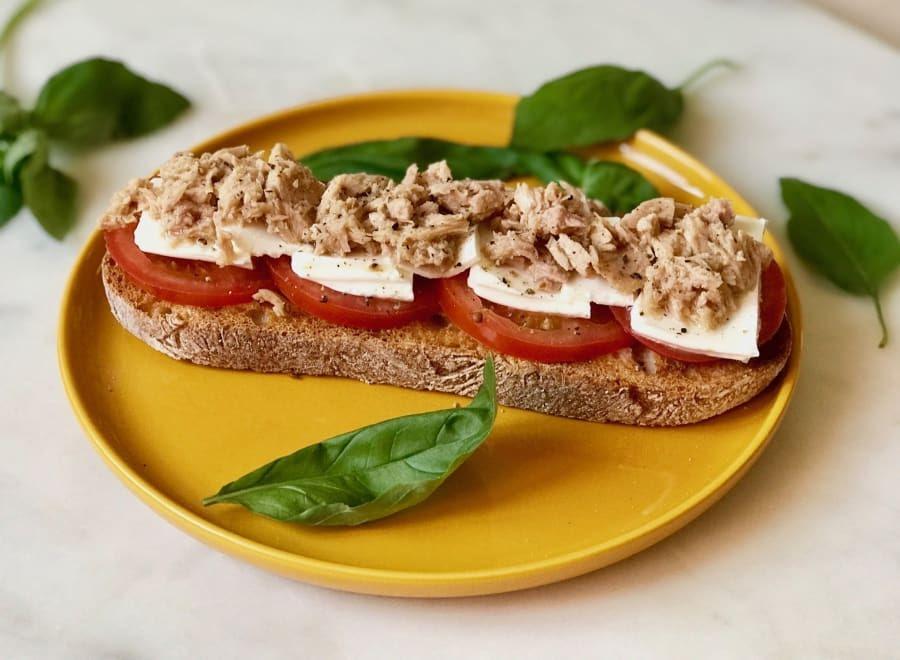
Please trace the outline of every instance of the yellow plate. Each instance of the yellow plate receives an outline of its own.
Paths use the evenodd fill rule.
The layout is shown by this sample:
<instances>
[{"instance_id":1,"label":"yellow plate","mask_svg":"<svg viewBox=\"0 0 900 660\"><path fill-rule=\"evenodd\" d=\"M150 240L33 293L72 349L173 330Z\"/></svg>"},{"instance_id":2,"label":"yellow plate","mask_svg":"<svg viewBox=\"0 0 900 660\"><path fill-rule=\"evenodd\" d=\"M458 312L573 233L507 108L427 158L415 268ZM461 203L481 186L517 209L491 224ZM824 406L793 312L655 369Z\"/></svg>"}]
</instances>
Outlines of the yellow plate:
<instances>
[{"instance_id":1,"label":"yellow plate","mask_svg":"<svg viewBox=\"0 0 900 660\"><path fill-rule=\"evenodd\" d=\"M74 268L62 307L59 348L62 376L75 412L102 457L127 486L164 517L209 545L281 574L324 586L373 594L440 597L485 594L527 588L576 576L622 559L664 538L704 511L734 485L759 455L782 417L797 380L801 329L798 301L788 273L789 304L795 335L794 353L782 377L751 403L703 424L668 430L587 423L503 408L490 440L426 503L385 520L354 528L307 528L264 519L235 506L201 507L200 500L223 484L273 458L337 433L393 416L451 406L459 398L328 378L296 378L212 369L174 361L152 350L119 327L108 310L97 270L104 248L98 233L91 238ZM364 95L323 102L283 112L242 126L195 147L197 152L245 142L262 149L283 140L298 153L359 140L415 134L502 145L508 137L516 98L497 94L450 91L413 91ZM665 194L694 202L706 195L730 198L739 212L754 215L752 208L706 167L658 136L642 130L632 141L595 150L642 170Z\"/></svg>"}]
</instances>

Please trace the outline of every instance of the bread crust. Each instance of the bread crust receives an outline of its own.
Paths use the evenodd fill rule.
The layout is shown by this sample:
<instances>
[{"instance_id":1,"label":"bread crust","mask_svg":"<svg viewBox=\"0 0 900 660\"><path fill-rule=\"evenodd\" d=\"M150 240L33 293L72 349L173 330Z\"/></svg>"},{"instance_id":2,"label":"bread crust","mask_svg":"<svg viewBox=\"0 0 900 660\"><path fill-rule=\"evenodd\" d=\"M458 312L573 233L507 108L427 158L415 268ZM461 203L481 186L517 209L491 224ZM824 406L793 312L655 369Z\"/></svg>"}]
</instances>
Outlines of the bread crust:
<instances>
[{"instance_id":1,"label":"bread crust","mask_svg":"<svg viewBox=\"0 0 900 660\"><path fill-rule=\"evenodd\" d=\"M367 382L472 396L480 383L483 360L490 351L442 319L377 332L337 326L299 312L287 304L287 315L278 316L270 305L255 302L212 310L165 302L133 284L107 253L101 265L102 280L113 315L126 330L157 350L173 358L207 366L264 372L348 377ZM504 405L577 419L648 426L674 426L698 422L720 414L750 400L771 383L785 366L791 351L791 325L786 321L773 339L764 346L759 357L746 364L723 360L705 364L689 364L666 358L639 346L578 363L544 364L496 354L498 401Z\"/></svg>"}]
</instances>

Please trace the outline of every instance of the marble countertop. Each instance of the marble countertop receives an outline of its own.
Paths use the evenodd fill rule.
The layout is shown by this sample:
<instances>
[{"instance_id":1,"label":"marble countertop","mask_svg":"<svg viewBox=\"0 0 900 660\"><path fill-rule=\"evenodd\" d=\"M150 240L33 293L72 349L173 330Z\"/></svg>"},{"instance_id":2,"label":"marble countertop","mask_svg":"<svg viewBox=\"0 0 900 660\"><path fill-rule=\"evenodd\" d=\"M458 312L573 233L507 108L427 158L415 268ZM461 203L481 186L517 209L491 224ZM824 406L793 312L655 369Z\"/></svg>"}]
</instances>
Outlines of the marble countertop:
<instances>
[{"instance_id":1,"label":"marble countertop","mask_svg":"<svg viewBox=\"0 0 900 660\"><path fill-rule=\"evenodd\" d=\"M716 77L690 94L675 140L731 181L772 223L777 237L786 240L776 177L790 174L853 192L883 215L900 222L900 54L811 6L786 2L450 2L128 2L51 2L27 21L9 48L3 73L7 87L29 101L50 72L83 56L99 54L125 59L134 68L189 92L196 108L173 127L149 138L97 151L67 165L82 184L82 222L64 242L51 241L25 213L0 231L0 428L4 428L0 465L0 653L7 658L383 657L669 657L888 658L900 649L900 279L885 291L885 311L895 335L881 351L871 302L843 295L788 254L805 309L807 349L799 389L780 431L757 465L725 499L680 533L629 560L570 582L503 596L444 601L404 601L337 593L281 579L217 553L176 530L127 492L91 449L68 406L56 366L56 321L63 284L77 252L113 190L175 151L257 115L314 99L368 90L432 86L527 92L544 80L583 65L610 61L647 69L672 84L708 58L727 56L741 63L740 71Z\"/></svg>"}]
</instances>

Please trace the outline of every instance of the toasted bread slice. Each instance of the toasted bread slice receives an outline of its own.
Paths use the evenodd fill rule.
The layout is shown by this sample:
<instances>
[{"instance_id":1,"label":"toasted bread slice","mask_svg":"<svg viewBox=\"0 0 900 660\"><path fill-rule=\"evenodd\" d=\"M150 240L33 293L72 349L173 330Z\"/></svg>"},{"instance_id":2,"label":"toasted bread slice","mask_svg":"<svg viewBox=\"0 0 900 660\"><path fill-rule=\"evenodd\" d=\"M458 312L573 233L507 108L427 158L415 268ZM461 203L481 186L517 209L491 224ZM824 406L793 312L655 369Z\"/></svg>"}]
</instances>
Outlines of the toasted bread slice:
<instances>
[{"instance_id":1,"label":"toasted bread slice","mask_svg":"<svg viewBox=\"0 0 900 660\"><path fill-rule=\"evenodd\" d=\"M102 261L102 279L113 314L123 327L150 346L174 358L208 366L264 372L348 377L368 382L472 396L480 383L483 360L489 351L460 330L439 318L390 330L368 331L333 325L286 306L287 313L279 316L270 305L256 302L216 309L187 306L165 302L134 285L107 254ZM496 356L498 399L504 405L584 420L652 426L673 426L696 422L718 415L753 398L775 379L787 361L791 348L791 329L786 321L774 338L763 347L761 356L746 363L722 360L705 364L690 364L668 359L642 347L626 349L581 363L545 364L500 355Z\"/></svg>"}]
</instances>

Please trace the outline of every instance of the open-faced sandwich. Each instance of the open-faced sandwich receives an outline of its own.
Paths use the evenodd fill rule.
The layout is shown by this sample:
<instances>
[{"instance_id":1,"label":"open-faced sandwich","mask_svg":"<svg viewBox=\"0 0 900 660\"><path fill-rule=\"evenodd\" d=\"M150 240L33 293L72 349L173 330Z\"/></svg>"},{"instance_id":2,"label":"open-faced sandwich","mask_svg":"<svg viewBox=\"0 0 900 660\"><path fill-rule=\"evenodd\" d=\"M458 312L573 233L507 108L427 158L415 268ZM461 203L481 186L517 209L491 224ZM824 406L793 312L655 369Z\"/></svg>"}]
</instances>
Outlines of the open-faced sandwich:
<instances>
[{"instance_id":1,"label":"open-faced sandwich","mask_svg":"<svg viewBox=\"0 0 900 660\"><path fill-rule=\"evenodd\" d=\"M116 196L101 222L107 246L101 275L113 314L130 333L171 357L210 366L254 371L351 377L368 382L469 395L477 389L485 356L495 355L498 399L502 404L579 419L666 426L696 422L724 412L755 397L783 369L792 348L784 279L762 239L766 221L736 215L727 201L714 199L697 208L667 198L651 199L620 218L610 216L605 207L567 184L507 187L502 181L454 180L444 161L421 171L412 164L401 182L369 174L340 174L325 185L279 144L267 155L240 147L199 155L179 153L148 178L135 180Z\"/></svg>"}]
</instances>

